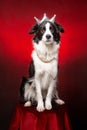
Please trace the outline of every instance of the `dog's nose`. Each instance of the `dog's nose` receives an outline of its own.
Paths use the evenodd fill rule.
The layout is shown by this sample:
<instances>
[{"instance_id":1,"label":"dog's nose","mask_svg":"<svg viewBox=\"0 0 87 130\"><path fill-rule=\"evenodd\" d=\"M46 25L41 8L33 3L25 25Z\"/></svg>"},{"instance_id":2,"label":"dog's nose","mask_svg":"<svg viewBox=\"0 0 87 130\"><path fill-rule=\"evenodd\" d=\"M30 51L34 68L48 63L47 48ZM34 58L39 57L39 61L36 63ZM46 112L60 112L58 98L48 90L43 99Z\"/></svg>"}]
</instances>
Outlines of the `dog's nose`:
<instances>
[{"instance_id":1,"label":"dog's nose","mask_svg":"<svg viewBox=\"0 0 87 130\"><path fill-rule=\"evenodd\" d=\"M47 34L46 37L48 39L52 38L51 37L51 35Z\"/></svg>"}]
</instances>

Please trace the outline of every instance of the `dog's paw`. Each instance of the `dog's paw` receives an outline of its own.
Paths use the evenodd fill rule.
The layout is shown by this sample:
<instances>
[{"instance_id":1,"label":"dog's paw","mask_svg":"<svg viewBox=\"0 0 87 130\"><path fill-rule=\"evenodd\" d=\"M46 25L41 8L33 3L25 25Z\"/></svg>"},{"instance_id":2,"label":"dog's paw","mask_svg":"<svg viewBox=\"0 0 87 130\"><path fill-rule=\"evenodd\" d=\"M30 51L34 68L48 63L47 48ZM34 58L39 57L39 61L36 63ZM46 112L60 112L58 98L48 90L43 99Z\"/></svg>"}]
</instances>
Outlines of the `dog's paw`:
<instances>
[{"instance_id":1,"label":"dog's paw","mask_svg":"<svg viewBox=\"0 0 87 130\"><path fill-rule=\"evenodd\" d=\"M63 100L59 99L55 100L55 102L60 105L66 104L65 103Z\"/></svg>"},{"instance_id":2,"label":"dog's paw","mask_svg":"<svg viewBox=\"0 0 87 130\"><path fill-rule=\"evenodd\" d=\"M52 108L52 106L50 102L46 102L45 104L45 108L48 110L51 110Z\"/></svg>"},{"instance_id":3,"label":"dog's paw","mask_svg":"<svg viewBox=\"0 0 87 130\"><path fill-rule=\"evenodd\" d=\"M43 112L45 109L43 105L38 105L36 109L37 109L38 112Z\"/></svg>"},{"instance_id":4,"label":"dog's paw","mask_svg":"<svg viewBox=\"0 0 87 130\"><path fill-rule=\"evenodd\" d=\"M27 107L31 106L31 102L29 101L28 101L23 105L26 107Z\"/></svg>"}]
</instances>

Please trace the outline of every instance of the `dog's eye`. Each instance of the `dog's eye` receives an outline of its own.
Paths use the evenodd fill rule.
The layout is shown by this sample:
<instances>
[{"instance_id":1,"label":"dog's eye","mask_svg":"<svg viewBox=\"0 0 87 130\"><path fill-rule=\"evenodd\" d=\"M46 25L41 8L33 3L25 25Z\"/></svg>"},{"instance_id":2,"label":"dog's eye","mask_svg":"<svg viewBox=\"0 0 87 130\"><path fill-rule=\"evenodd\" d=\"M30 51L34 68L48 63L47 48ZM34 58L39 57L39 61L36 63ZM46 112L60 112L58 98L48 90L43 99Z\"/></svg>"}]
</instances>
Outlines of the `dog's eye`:
<instances>
[{"instance_id":1,"label":"dog's eye","mask_svg":"<svg viewBox=\"0 0 87 130\"><path fill-rule=\"evenodd\" d=\"M41 28L45 31L45 27Z\"/></svg>"},{"instance_id":2,"label":"dog's eye","mask_svg":"<svg viewBox=\"0 0 87 130\"><path fill-rule=\"evenodd\" d=\"M53 29L50 25L50 29L53 34L54 30Z\"/></svg>"},{"instance_id":3,"label":"dog's eye","mask_svg":"<svg viewBox=\"0 0 87 130\"><path fill-rule=\"evenodd\" d=\"M42 29L41 27L41 33L44 33L46 29L45 28L44 26Z\"/></svg>"}]
</instances>

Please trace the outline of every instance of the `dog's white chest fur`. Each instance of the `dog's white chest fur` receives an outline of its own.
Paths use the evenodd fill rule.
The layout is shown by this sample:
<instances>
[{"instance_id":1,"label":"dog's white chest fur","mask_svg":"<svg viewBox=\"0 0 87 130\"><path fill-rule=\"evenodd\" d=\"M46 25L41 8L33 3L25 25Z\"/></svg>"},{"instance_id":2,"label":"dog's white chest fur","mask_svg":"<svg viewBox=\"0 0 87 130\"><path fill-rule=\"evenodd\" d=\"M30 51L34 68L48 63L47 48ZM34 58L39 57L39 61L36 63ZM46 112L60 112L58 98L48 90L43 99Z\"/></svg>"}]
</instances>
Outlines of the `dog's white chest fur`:
<instances>
[{"instance_id":1,"label":"dog's white chest fur","mask_svg":"<svg viewBox=\"0 0 87 130\"><path fill-rule=\"evenodd\" d=\"M54 46L49 48L49 52L47 49L44 44L45 43L40 42L38 47L37 43L36 45L35 43L34 46L35 50L33 51L32 56L34 62L35 68L35 75L37 78L38 76L41 83L41 88L43 89L47 89L49 87L49 83L51 80L55 80L57 75L58 70L57 66L58 58L57 54L58 56L58 45L54 44ZM44 61L46 62L43 62Z\"/></svg>"},{"instance_id":2,"label":"dog's white chest fur","mask_svg":"<svg viewBox=\"0 0 87 130\"><path fill-rule=\"evenodd\" d=\"M35 69L36 76L39 75L39 79L41 82L41 86L42 88L46 88L47 90L48 86L48 85L51 79L55 79L57 75L57 61L55 59L49 63L45 63L40 60L35 51L33 51L32 56L34 61Z\"/></svg>"}]
</instances>

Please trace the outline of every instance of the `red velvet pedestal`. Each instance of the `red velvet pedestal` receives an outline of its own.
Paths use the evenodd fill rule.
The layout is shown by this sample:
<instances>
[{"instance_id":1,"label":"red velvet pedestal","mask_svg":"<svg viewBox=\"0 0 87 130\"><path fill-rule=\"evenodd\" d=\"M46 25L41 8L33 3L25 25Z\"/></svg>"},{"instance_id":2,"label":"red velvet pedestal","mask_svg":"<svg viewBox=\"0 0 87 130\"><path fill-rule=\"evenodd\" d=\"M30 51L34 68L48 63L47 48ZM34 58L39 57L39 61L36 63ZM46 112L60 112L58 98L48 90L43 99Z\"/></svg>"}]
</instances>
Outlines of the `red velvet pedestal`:
<instances>
[{"instance_id":1,"label":"red velvet pedestal","mask_svg":"<svg viewBox=\"0 0 87 130\"><path fill-rule=\"evenodd\" d=\"M71 128L69 118L67 112L66 106L64 105L60 106L56 106L58 107L51 109L53 110L46 110L43 112L37 112L36 108L34 107L27 107L27 108L22 105L24 104L18 104L16 108L16 110L13 117L11 122L10 125L9 130L71 130Z\"/></svg>"}]
</instances>

